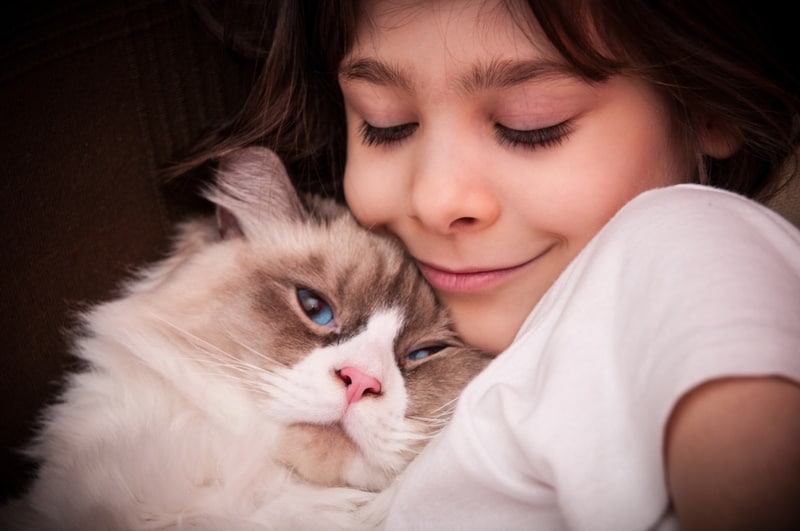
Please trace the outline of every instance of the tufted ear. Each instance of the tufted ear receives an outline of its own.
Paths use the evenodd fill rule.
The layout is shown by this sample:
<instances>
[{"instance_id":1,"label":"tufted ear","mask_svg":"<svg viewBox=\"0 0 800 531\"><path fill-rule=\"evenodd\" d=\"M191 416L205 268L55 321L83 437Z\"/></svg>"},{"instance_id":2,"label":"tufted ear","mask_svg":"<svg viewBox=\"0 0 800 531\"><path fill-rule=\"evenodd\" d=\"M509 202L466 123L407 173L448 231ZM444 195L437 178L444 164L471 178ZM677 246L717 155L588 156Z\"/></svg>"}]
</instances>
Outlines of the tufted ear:
<instances>
[{"instance_id":1,"label":"tufted ear","mask_svg":"<svg viewBox=\"0 0 800 531\"><path fill-rule=\"evenodd\" d=\"M304 219L307 215L302 204L282 162L274 152L266 148L253 146L234 151L224 156L219 160L216 176L216 185L206 192L205 196L216 204L218 226L222 238L247 236L252 227L269 219L296 220Z\"/></svg>"}]
</instances>

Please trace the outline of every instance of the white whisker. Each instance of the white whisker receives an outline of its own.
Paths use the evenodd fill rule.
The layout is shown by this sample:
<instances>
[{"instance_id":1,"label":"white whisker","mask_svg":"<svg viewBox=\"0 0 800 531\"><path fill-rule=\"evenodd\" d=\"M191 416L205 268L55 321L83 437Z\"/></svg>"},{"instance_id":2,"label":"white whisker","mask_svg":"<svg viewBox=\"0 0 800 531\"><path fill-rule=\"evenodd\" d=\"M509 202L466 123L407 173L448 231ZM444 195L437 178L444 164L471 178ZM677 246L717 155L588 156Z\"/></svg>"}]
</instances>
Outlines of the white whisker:
<instances>
[{"instance_id":1,"label":"white whisker","mask_svg":"<svg viewBox=\"0 0 800 531\"><path fill-rule=\"evenodd\" d=\"M290 367L286 364L268 356L259 351L243 342L243 341L233 334L228 333L227 336L238 345L250 353L256 356L260 359L274 366L278 366L284 368L288 368Z\"/></svg>"},{"instance_id":2,"label":"white whisker","mask_svg":"<svg viewBox=\"0 0 800 531\"><path fill-rule=\"evenodd\" d=\"M150 316L168 326L188 339L196 347L206 347L206 349L201 349L201 351L211 354L218 354L228 359L249 370L260 372L263 370L262 368L243 361L220 347L196 335L168 320L156 314L151 312ZM271 362L271 360L262 354L258 354L254 349L247 349L250 351L257 354L264 359ZM236 344L241 344L238 340Z\"/></svg>"},{"instance_id":3,"label":"white whisker","mask_svg":"<svg viewBox=\"0 0 800 531\"><path fill-rule=\"evenodd\" d=\"M432 411L432 413L436 413L442 411L446 415L452 416L452 414L454 411L456 402L458 401L458 397L456 397L441 405Z\"/></svg>"}]
</instances>

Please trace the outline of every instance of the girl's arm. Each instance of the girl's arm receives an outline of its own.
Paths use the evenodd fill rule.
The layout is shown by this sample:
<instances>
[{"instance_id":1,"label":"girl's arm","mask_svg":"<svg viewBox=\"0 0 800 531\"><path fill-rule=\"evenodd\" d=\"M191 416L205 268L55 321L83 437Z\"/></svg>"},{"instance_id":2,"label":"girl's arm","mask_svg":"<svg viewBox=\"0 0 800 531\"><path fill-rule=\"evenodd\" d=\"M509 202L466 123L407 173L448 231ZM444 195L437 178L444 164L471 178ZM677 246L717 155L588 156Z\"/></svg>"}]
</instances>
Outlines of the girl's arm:
<instances>
[{"instance_id":1,"label":"girl's arm","mask_svg":"<svg viewBox=\"0 0 800 531\"><path fill-rule=\"evenodd\" d=\"M800 384L780 378L728 378L703 384L682 398L673 412L666 435L666 454L669 485L677 516L684 531L703 530L800 529Z\"/></svg>"}]
</instances>

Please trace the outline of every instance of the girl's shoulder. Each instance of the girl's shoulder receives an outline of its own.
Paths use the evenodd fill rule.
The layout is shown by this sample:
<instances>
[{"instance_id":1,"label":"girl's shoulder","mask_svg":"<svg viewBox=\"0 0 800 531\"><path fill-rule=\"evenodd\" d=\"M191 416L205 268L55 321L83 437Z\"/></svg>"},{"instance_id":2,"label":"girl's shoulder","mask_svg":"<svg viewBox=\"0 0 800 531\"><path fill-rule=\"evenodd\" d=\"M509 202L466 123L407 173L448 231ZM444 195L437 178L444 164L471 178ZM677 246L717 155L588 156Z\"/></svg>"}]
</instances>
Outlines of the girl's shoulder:
<instances>
[{"instance_id":1,"label":"girl's shoulder","mask_svg":"<svg viewBox=\"0 0 800 531\"><path fill-rule=\"evenodd\" d=\"M613 217L575 261L574 268L595 278L609 268L615 270L627 280L621 284L622 292L636 279L647 285L661 281L674 283L670 290L695 284L701 292L713 288L704 284L711 279L733 285L744 282L762 287L782 282L800 290L800 230L780 214L753 200L731 192L706 186L685 184L646 191L632 200ZM632 292L632 296L647 298L648 293Z\"/></svg>"},{"instance_id":2,"label":"girl's shoulder","mask_svg":"<svg viewBox=\"0 0 800 531\"><path fill-rule=\"evenodd\" d=\"M693 304L726 316L730 305L765 305L777 312L800 301L800 230L774 211L746 197L727 191L700 185L684 184L650 190L641 194L624 206L577 256L538 304L522 327L520 335L546 321L554 325L575 312L584 313L589 306L598 306L597 311L612 312L641 323L652 317L654 327L661 327L664 314L682 316L684 306Z\"/></svg>"},{"instance_id":3,"label":"girl's shoulder","mask_svg":"<svg viewBox=\"0 0 800 531\"><path fill-rule=\"evenodd\" d=\"M682 184L650 190L639 195L622 208L608 224L609 230L644 232L661 230L669 241L674 242L678 237L690 240L695 238L704 239L724 233L726 241L732 237L745 238L786 240L789 250L800 245L800 231L792 223L772 209L747 197L725 190L697 184Z\"/></svg>"}]
</instances>

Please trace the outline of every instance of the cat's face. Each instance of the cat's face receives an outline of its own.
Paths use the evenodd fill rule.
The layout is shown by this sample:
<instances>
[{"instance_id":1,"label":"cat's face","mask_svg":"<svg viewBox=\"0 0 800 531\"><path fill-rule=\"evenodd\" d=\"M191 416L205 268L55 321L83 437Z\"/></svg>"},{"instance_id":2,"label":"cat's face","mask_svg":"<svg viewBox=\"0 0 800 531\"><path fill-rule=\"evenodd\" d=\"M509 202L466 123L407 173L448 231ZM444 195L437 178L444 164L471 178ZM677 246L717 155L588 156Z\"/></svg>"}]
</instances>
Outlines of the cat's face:
<instances>
[{"instance_id":1,"label":"cat's face","mask_svg":"<svg viewBox=\"0 0 800 531\"><path fill-rule=\"evenodd\" d=\"M456 398L468 381L482 368L489 358L465 347L452 331L449 318L417 271L396 246L356 227L349 217L342 217L314 237L297 236L294 243L304 240L304 249L291 249L279 260L255 268L250 283L253 315L261 315L264 333L253 339L258 353L268 353L279 366L271 366L254 385L257 393L264 392L264 411L287 425L281 441L282 458L310 481L333 485L347 484L367 488L381 488L449 418ZM241 353L250 364L259 365L259 356L249 350Z\"/></svg>"},{"instance_id":2,"label":"cat's face","mask_svg":"<svg viewBox=\"0 0 800 531\"><path fill-rule=\"evenodd\" d=\"M465 346L453 331L448 315L397 243L361 229L345 209L326 203L314 203L311 215L274 217L265 204L248 214L236 213L237 224L222 228L227 237L215 242L215 227L197 225L187 230L175 266L156 283L159 293L152 301L173 301L158 311L169 320L172 332L193 348L194 361L246 396L255 414L278 426L275 442L279 459L305 479L321 485L347 485L370 489L384 488L450 417L461 389L491 360L486 354Z\"/></svg>"}]
</instances>

